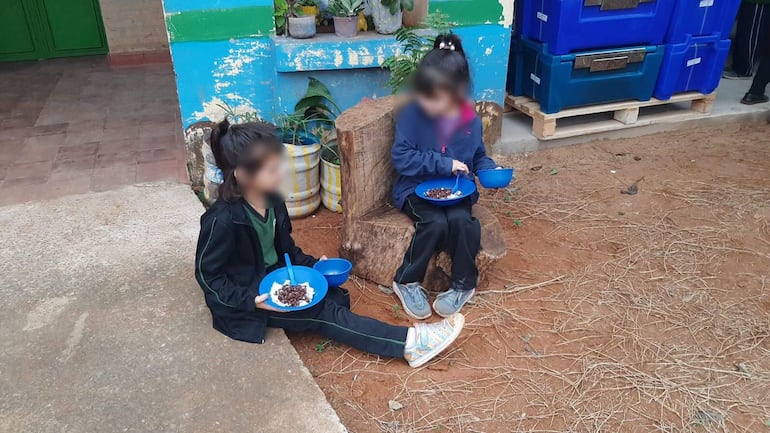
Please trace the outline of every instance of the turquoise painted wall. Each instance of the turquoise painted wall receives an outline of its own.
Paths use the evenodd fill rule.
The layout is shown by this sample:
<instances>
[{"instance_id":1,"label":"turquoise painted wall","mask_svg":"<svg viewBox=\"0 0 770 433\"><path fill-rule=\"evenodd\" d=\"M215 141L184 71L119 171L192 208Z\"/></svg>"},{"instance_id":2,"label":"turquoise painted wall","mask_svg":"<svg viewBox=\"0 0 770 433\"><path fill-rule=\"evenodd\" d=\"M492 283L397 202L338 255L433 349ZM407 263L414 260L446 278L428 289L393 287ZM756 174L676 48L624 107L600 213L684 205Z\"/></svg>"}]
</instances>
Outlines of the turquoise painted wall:
<instances>
[{"instance_id":1,"label":"turquoise painted wall","mask_svg":"<svg viewBox=\"0 0 770 433\"><path fill-rule=\"evenodd\" d=\"M392 37L369 32L355 39L340 39L333 35L320 35L310 40L297 40L273 35L272 0L165 0L165 9L184 127L201 120L220 120L224 114L223 105L228 105L238 112L256 112L266 120L273 120L277 115L293 111L293 106L305 91L308 77L313 75L328 86L339 105L344 109L354 105L363 98L383 97L391 92L384 86L388 72L380 68L384 59L396 52L398 46ZM459 25L453 30L462 37L471 66L474 82L474 97L478 100L492 101L502 105L505 94L513 0L431 0L431 10L439 10L450 15L450 19Z\"/></svg>"}]
</instances>

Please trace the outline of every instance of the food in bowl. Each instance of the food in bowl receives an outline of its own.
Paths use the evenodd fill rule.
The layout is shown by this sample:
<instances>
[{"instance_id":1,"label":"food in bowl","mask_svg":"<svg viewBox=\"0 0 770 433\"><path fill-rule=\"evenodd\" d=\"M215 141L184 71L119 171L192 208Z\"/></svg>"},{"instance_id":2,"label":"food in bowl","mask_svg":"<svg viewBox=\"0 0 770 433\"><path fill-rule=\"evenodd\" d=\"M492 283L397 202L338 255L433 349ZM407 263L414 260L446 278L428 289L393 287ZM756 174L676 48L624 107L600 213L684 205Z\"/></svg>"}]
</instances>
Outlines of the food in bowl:
<instances>
[{"instance_id":1,"label":"food in bowl","mask_svg":"<svg viewBox=\"0 0 770 433\"><path fill-rule=\"evenodd\" d=\"M315 294L314 289L307 283L293 285L287 280L282 284L278 282L274 282L271 288L270 293L271 300L277 305L284 307L301 307L307 305L312 301Z\"/></svg>"},{"instance_id":2,"label":"food in bowl","mask_svg":"<svg viewBox=\"0 0 770 433\"><path fill-rule=\"evenodd\" d=\"M451 188L433 188L425 191L425 197L433 199L447 200L454 199L462 197L463 193L459 191L453 193Z\"/></svg>"}]
</instances>

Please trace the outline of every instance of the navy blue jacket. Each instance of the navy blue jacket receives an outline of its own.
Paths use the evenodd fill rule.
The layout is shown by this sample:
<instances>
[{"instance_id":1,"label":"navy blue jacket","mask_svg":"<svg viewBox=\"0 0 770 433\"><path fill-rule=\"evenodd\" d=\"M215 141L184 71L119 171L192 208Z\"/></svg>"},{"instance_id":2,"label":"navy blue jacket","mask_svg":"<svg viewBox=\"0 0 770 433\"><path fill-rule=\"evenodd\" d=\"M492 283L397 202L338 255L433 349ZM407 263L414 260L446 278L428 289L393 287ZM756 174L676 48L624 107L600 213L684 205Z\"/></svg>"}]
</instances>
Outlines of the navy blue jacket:
<instances>
[{"instance_id":1,"label":"navy blue jacket","mask_svg":"<svg viewBox=\"0 0 770 433\"><path fill-rule=\"evenodd\" d=\"M479 170L496 168L496 163L486 155L482 132L482 124L471 104L466 104L463 108L459 125L444 144L440 142L436 118L428 117L415 101L403 107L396 120L395 142L392 151L392 163L398 175L393 188L394 205L401 210L407 197L414 193L416 186L425 181L436 178L453 176L452 169L452 161L456 159L466 164L471 172L475 173ZM471 198L475 201L478 197L477 193Z\"/></svg>"},{"instance_id":2,"label":"navy blue jacket","mask_svg":"<svg viewBox=\"0 0 770 433\"><path fill-rule=\"evenodd\" d=\"M206 303L211 312L214 328L233 339L259 343L263 343L267 322L267 312L257 308L254 299L259 293L259 284L268 271L265 266L260 241L246 213L243 199L230 202L218 200L201 216L201 227L196 253L195 276L204 293ZM279 266L284 266L283 254L288 253L293 264L312 267L318 260L304 253L295 244L291 236L292 228L284 201L273 197L275 217L275 238L271 240L274 244L279 257Z\"/></svg>"}]
</instances>

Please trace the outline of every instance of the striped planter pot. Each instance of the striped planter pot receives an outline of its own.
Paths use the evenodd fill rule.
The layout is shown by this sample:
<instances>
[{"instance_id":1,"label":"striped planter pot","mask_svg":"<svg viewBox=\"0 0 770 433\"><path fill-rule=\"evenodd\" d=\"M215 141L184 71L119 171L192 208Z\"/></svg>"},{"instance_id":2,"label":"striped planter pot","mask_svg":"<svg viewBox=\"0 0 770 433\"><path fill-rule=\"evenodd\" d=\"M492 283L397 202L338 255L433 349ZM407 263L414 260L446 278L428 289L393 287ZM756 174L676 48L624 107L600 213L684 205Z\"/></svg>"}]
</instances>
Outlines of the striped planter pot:
<instances>
[{"instance_id":1,"label":"striped planter pot","mask_svg":"<svg viewBox=\"0 0 770 433\"><path fill-rule=\"evenodd\" d=\"M320 189L319 169L321 145L316 144L308 145L293 145L284 143L288 157L288 171L287 182L284 188L288 213L292 218L310 215L320 206L321 198L319 193Z\"/></svg>"},{"instance_id":2,"label":"striped planter pot","mask_svg":"<svg viewBox=\"0 0 770 433\"><path fill-rule=\"evenodd\" d=\"M321 199L325 208L338 213L342 213L341 196L341 177L340 166L321 159Z\"/></svg>"}]
</instances>

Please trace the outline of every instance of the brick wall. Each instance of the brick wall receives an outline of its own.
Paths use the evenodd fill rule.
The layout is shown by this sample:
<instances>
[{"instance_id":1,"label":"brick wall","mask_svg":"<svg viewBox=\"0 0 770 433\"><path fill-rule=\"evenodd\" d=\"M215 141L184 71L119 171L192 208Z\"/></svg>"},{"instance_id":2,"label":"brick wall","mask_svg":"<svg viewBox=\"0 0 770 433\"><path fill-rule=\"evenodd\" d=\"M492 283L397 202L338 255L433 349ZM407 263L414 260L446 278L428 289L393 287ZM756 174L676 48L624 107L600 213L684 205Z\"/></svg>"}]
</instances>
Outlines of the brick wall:
<instances>
[{"instance_id":1,"label":"brick wall","mask_svg":"<svg viewBox=\"0 0 770 433\"><path fill-rule=\"evenodd\" d=\"M109 46L111 54L146 52L168 50L168 39L165 24L162 0L100 0L100 4Z\"/></svg>"}]
</instances>

